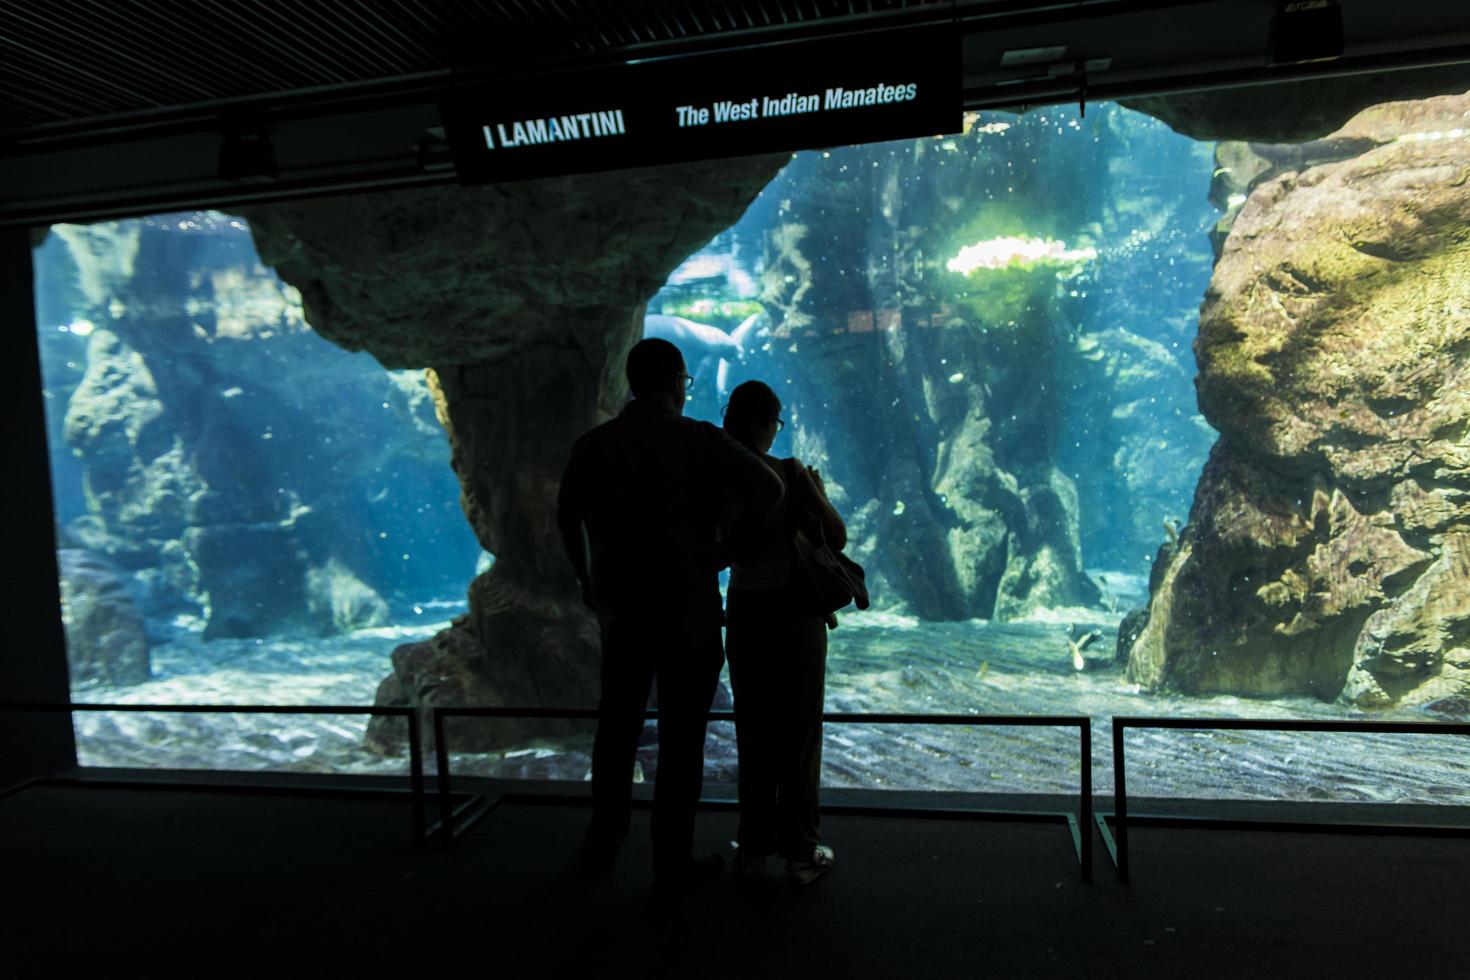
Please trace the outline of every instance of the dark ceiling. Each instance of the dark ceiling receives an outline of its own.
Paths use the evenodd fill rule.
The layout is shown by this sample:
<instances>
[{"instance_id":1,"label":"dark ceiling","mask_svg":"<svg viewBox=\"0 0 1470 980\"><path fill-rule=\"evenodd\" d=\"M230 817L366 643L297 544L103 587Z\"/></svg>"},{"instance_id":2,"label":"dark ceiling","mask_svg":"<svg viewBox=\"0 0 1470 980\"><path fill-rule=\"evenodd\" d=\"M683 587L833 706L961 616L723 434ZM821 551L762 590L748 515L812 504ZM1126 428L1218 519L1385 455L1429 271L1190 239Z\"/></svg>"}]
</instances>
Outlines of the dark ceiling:
<instances>
[{"instance_id":1,"label":"dark ceiling","mask_svg":"<svg viewBox=\"0 0 1470 980\"><path fill-rule=\"evenodd\" d=\"M438 97L457 83L503 79L511 86L539 73L636 60L667 59L699 73L702 54L734 48L768 48L786 41L844 33L888 32L925 24L951 23L963 70L963 106L973 108L1013 107L1270 83L1326 72L1349 73L1470 61L1470 4L1463 0L1340 0L1346 45L1341 59L1306 65L1274 65L1268 55L1272 19L1282 0L628 0L0 0L0 224L33 223L343 191L452 181L438 116ZM243 130L270 133L278 168L268 181L247 183L222 177L221 140ZM1064 52L1054 64L1012 64L1006 53L1038 46Z\"/></svg>"},{"instance_id":2,"label":"dark ceiling","mask_svg":"<svg viewBox=\"0 0 1470 980\"><path fill-rule=\"evenodd\" d=\"M45 2L0 1L0 139L43 133L70 124L267 97L337 90L372 82L431 83L457 69L528 70L582 59L622 59L672 53L716 41L721 45L765 41L799 32L848 30L953 16L952 0L733 0L622 2L611 0L59 0ZM1075 5L1030 0L1004 3L994 0L965 6L1004 10Z\"/></svg>"}]
</instances>

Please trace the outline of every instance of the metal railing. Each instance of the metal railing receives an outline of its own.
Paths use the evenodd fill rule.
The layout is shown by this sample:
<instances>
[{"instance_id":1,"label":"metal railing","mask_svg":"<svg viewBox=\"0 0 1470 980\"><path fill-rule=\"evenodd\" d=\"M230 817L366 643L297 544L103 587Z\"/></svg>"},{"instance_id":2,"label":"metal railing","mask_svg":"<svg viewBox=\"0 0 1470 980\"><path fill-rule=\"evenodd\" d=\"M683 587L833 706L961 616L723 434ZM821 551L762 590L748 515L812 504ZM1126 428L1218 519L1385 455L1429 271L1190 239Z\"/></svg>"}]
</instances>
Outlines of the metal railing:
<instances>
[{"instance_id":1,"label":"metal railing","mask_svg":"<svg viewBox=\"0 0 1470 980\"><path fill-rule=\"evenodd\" d=\"M207 714L365 715L399 717L406 719L409 735L410 773L410 797L412 808L412 832L415 845L421 845L428 840L429 832L426 826L426 798L421 739L416 710L408 707L377 707L330 705L239 705L74 703L0 703L0 713L49 712L103 712ZM92 785L118 787L158 788L184 785L191 789L243 789L247 787L216 784L212 786L119 778L90 778L84 783L57 780L53 777L40 777L6 789L4 796L32 785ZM318 787L311 790L314 795L381 795L401 796L401 792Z\"/></svg>"},{"instance_id":2,"label":"metal railing","mask_svg":"<svg viewBox=\"0 0 1470 980\"><path fill-rule=\"evenodd\" d=\"M898 806L822 804L822 812L845 815L1019 821L1059 821L1068 823L1082 881L1091 881L1092 849L1091 827L1092 821L1091 719L1086 716L977 715L891 713L824 713L823 724L878 724L960 726L1077 728L1079 733L1079 793L1076 813L968 808L921 808ZM566 720L597 720L600 713L595 709L500 708L467 708L435 707L433 715L441 841L445 846L502 802L567 803L569 798L538 794L503 793L493 804L481 797L455 808L452 792L449 753L445 720L449 718L536 718ZM708 721L734 721L734 711L709 711ZM732 801L701 800L702 807L733 808ZM657 720L657 711L644 711L644 719ZM579 796L572 801L586 803Z\"/></svg>"},{"instance_id":3,"label":"metal railing","mask_svg":"<svg viewBox=\"0 0 1470 980\"><path fill-rule=\"evenodd\" d=\"M1120 883L1130 879L1129 828L1139 826L1470 837L1470 825L1303 821L1130 813L1127 780L1126 731L1150 729L1220 731L1334 732L1360 734L1470 735L1470 723L1201 718L1114 717L1113 722L1114 804L1112 813L1095 810L1093 798L1091 718L1081 716L978 715L891 713L825 713L823 723L842 724L1077 728L1079 739L1079 788L1076 811L1046 811L948 807L824 804L822 812L847 815L1018 821L1062 821L1068 825L1082 880L1090 882L1092 857L1091 825L1097 825ZM481 794L465 794L457 804L453 793L447 718L530 718L597 721L600 713L595 709L435 707L432 711L440 821L429 828L419 711L415 708L338 705L243 705L73 703L0 703L0 713L37 712L92 712L323 715L366 715L404 718L407 723L413 839L420 846L437 835L445 847L502 802L587 804L586 797L504 792L491 803ZM284 792L283 787L90 776L85 782L43 776L3 790L0 797L33 785L67 785ZM311 786L310 795L399 797L403 791ZM735 809L735 801L704 799L701 807ZM734 711L709 711L708 721L735 721ZM658 711L644 711L644 719L657 720Z\"/></svg>"},{"instance_id":4,"label":"metal railing","mask_svg":"<svg viewBox=\"0 0 1470 980\"><path fill-rule=\"evenodd\" d=\"M1434 836L1470 836L1470 827L1443 825L1271 820L1129 813L1126 776L1125 732L1129 729L1173 729L1198 730L1374 733L1470 736L1470 723L1437 723L1262 719L1114 717L1112 735L1115 789L1113 814L1097 812L1096 821L1120 882L1127 883L1130 875L1128 833L1130 825L1146 826L1309 832L1400 834ZM1112 816L1114 827L1108 827L1108 816Z\"/></svg>"}]
</instances>

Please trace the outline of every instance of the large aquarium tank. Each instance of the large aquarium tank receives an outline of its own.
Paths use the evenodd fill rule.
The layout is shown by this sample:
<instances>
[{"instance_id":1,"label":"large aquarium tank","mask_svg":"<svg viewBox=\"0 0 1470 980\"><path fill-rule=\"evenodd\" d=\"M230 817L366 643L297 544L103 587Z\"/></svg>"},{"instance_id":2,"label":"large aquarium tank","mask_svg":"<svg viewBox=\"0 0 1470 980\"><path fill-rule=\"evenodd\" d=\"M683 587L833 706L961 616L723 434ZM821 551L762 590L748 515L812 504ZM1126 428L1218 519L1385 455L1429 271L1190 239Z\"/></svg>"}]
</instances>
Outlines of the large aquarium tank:
<instances>
[{"instance_id":1,"label":"large aquarium tank","mask_svg":"<svg viewBox=\"0 0 1470 980\"><path fill-rule=\"evenodd\" d=\"M1304 144L1200 143L1119 104L968 114L957 134L814 151L742 167L743 197L720 184L718 162L670 177L565 178L526 190L402 192L370 199L53 227L36 252L36 290L71 685L80 702L591 706L596 700L596 637L548 518L557 474L575 435L619 409L621 357L640 335L679 343L694 379L685 414L714 421L735 384L760 378L778 391L787 423L773 450L819 468L868 576L873 609L843 612L829 638L829 711L1092 716L1095 783L1107 790L1112 716L1447 720L1470 718L1470 318L1466 314L1470 96L1370 107L1330 137ZM1177 732L1134 732L1131 791L1145 795L1470 803L1459 740L1381 735ZM402 773L406 736L395 719L83 713L74 720L83 765ZM1012 793L1074 793L1079 775L1074 733L1065 729L827 725L823 781L831 787ZM456 772L582 781L589 771L590 733L576 723L466 721L449 727ZM712 725L709 778L733 783L734 732ZM663 267L627 232L628 211L662 229ZM509 258L484 251L510 226L530 242ZM637 778L657 767L650 736Z\"/></svg>"}]
</instances>

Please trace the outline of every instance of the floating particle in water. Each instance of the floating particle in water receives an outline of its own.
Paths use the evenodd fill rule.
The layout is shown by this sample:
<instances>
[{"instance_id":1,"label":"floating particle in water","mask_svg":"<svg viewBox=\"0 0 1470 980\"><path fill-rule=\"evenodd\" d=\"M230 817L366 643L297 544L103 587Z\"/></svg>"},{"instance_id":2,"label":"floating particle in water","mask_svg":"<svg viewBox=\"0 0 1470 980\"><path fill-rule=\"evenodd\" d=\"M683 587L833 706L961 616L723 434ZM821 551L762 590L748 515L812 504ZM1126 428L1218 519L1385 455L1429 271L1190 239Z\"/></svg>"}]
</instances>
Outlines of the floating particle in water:
<instances>
[{"instance_id":1,"label":"floating particle in water","mask_svg":"<svg viewBox=\"0 0 1470 980\"><path fill-rule=\"evenodd\" d=\"M901 516L905 511L905 504L902 500L896 502L892 512L893 516Z\"/></svg>"},{"instance_id":2,"label":"floating particle in water","mask_svg":"<svg viewBox=\"0 0 1470 980\"><path fill-rule=\"evenodd\" d=\"M964 375L961 371L951 375L948 379L951 384L956 384L962 382L964 379Z\"/></svg>"}]
</instances>

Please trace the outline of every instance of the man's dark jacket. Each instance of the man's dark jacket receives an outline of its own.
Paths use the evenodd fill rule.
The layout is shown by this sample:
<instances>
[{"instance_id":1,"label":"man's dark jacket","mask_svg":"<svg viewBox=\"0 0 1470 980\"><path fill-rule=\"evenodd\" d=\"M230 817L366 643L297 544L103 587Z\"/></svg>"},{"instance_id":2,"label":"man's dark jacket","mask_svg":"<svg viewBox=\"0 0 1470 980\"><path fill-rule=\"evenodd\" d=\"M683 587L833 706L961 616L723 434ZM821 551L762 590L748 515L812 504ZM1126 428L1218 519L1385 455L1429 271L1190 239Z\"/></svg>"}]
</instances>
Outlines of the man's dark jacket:
<instances>
[{"instance_id":1,"label":"man's dark jacket","mask_svg":"<svg viewBox=\"0 0 1470 980\"><path fill-rule=\"evenodd\" d=\"M741 506L763 513L774 507L772 476L761 459L712 424L687 418L650 402L635 399L614 419L589 431L576 442L561 482L557 519L564 535L577 533L578 525L585 526L588 540L592 591L608 639L668 649L692 648L717 636L723 618L718 587L718 527L722 512Z\"/></svg>"}]
</instances>

